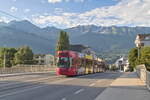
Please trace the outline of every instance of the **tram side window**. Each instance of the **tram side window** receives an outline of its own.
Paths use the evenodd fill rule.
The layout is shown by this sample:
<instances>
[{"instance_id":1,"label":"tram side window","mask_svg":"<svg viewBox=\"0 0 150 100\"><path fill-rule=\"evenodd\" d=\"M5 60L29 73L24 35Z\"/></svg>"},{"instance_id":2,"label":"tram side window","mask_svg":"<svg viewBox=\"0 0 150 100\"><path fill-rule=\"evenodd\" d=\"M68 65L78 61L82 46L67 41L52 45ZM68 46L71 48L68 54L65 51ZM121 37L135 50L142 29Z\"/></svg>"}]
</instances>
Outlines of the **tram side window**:
<instances>
[{"instance_id":1,"label":"tram side window","mask_svg":"<svg viewBox=\"0 0 150 100\"><path fill-rule=\"evenodd\" d=\"M76 60L73 58L72 57L70 61L72 66L74 66L76 64Z\"/></svg>"},{"instance_id":2,"label":"tram side window","mask_svg":"<svg viewBox=\"0 0 150 100\"><path fill-rule=\"evenodd\" d=\"M76 59L76 65L79 66L81 65L80 59Z\"/></svg>"},{"instance_id":3,"label":"tram side window","mask_svg":"<svg viewBox=\"0 0 150 100\"><path fill-rule=\"evenodd\" d=\"M74 64L76 67L78 63L77 59L74 59Z\"/></svg>"},{"instance_id":4,"label":"tram side window","mask_svg":"<svg viewBox=\"0 0 150 100\"><path fill-rule=\"evenodd\" d=\"M79 64L81 67L82 64L82 60L81 59L77 59L79 60Z\"/></svg>"}]
</instances>

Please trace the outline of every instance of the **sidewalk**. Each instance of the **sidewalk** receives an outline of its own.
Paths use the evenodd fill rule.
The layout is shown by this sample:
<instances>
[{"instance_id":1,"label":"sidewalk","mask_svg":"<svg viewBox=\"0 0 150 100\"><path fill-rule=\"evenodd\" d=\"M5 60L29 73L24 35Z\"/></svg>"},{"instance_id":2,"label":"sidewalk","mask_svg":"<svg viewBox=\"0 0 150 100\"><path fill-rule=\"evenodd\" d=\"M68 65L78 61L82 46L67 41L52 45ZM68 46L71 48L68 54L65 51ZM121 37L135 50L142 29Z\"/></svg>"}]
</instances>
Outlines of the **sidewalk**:
<instances>
[{"instance_id":1,"label":"sidewalk","mask_svg":"<svg viewBox=\"0 0 150 100\"><path fill-rule=\"evenodd\" d=\"M104 92L99 95L95 100L150 100L150 91L148 91L144 83L137 77L136 73L124 73L122 76L117 79L105 90L104 91Z\"/></svg>"}]
</instances>

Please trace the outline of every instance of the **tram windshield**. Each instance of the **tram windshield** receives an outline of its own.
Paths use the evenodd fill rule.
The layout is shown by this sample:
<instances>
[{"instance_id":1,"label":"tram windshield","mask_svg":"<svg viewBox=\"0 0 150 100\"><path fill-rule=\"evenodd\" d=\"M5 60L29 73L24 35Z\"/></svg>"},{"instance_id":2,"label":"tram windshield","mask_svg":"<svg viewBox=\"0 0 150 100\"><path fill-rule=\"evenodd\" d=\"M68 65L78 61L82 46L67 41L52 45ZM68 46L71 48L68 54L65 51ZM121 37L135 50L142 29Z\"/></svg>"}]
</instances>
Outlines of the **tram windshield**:
<instances>
[{"instance_id":1,"label":"tram windshield","mask_svg":"<svg viewBox=\"0 0 150 100\"><path fill-rule=\"evenodd\" d=\"M58 57L57 62L57 66L60 67L67 67L67 69L70 65L70 62L68 57Z\"/></svg>"}]
</instances>

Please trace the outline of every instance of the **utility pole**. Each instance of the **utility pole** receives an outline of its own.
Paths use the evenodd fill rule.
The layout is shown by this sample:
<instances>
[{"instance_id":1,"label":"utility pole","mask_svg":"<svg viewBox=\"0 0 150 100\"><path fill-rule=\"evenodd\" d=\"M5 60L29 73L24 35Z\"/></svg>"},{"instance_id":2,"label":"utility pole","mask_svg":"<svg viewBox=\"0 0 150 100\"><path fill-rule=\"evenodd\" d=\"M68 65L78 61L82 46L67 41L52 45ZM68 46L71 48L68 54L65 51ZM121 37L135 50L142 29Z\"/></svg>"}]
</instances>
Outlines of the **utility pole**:
<instances>
[{"instance_id":1,"label":"utility pole","mask_svg":"<svg viewBox=\"0 0 150 100\"><path fill-rule=\"evenodd\" d=\"M4 63L3 61L4 68L5 70L6 66L6 55L4 51L4 61L3 59Z\"/></svg>"},{"instance_id":2,"label":"utility pole","mask_svg":"<svg viewBox=\"0 0 150 100\"><path fill-rule=\"evenodd\" d=\"M140 58L140 45L138 48L138 61Z\"/></svg>"}]
</instances>

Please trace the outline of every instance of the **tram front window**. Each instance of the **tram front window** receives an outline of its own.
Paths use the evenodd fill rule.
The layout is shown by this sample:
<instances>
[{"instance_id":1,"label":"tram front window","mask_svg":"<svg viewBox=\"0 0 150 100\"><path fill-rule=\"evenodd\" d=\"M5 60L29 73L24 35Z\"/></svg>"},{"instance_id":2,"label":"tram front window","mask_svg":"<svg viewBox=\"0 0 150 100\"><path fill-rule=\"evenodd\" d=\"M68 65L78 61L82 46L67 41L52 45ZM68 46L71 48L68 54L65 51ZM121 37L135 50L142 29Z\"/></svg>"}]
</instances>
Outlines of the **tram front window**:
<instances>
[{"instance_id":1,"label":"tram front window","mask_svg":"<svg viewBox=\"0 0 150 100\"><path fill-rule=\"evenodd\" d=\"M67 57L59 57L57 61L57 66L60 67L67 67L68 68L70 64L69 63L69 58Z\"/></svg>"}]
</instances>

